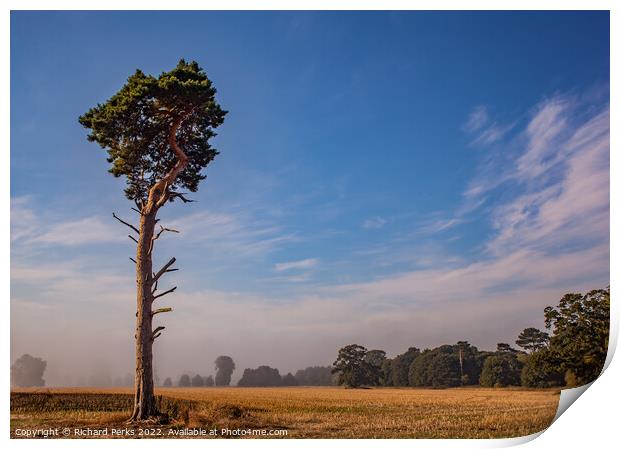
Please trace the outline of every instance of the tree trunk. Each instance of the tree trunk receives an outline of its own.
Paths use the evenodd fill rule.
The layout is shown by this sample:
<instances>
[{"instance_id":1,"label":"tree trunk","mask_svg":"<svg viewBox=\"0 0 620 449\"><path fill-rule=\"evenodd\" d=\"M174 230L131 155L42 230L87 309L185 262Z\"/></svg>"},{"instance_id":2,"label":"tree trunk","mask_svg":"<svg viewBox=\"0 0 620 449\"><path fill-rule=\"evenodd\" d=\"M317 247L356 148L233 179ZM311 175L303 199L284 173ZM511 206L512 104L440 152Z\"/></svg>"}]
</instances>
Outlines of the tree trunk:
<instances>
[{"instance_id":1,"label":"tree trunk","mask_svg":"<svg viewBox=\"0 0 620 449\"><path fill-rule=\"evenodd\" d=\"M174 291L176 287L154 297L154 287L159 279L175 261L174 257L158 272L154 275L152 264L152 253L154 241L158 238L161 232L155 235L156 216L159 209L170 199L171 195L169 188L188 164L188 158L178 144L176 138L176 134L184 118L191 113L191 109L176 117L172 122L167 142L177 158L176 163L163 178L150 188L146 204L141 207L140 214L139 238L137 243L136 268L137 295L136 332L136 361L134 409L128 422L134 422L150 420L158 418L160 414L155 401L153 377L152 351L153 341L158 336L159 326L153 333L152 324L152 304L155 298ZM162 232L166 229L162 227Z\"/></svg>"},{"instance_id":2,"label":"tree trunk","mask_svg":"<svg viewBox=\"0 0 620 449\"><path fill-rule=\"evenodd\" d=\"M136 268L137 293L136 346L136 364L134 409L129 421L143 421L158 415L154 394L152 355L153 337L152 324L153 280L152 257L151 251L156 219L157 208L147 208L141 216L139 229L140 233L137 247Z\"/></svg>"}]
</instances>

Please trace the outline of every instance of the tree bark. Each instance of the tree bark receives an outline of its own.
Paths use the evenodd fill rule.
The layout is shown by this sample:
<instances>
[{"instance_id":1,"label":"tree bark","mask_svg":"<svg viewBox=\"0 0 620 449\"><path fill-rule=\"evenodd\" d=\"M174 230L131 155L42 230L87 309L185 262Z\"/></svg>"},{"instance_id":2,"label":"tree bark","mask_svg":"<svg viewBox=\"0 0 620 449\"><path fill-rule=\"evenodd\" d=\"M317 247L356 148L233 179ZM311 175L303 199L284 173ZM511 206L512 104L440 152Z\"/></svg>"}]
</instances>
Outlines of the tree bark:
<instances>
[{"instance_id":1,"label":"tree bark","mask_svg":"<svg viewBox=\"0 0 620 449\"><path fill-rule=\"evenodd\" d=\"M152 255L150 250L156 222L157 208L152 208L148 212L141 215L139 228L140 234L137 247L136 266L137 294L136 347L136 363L135 384L134 409L129 421L142 421L156 417L159 413L156 406L154 393L152 357L153 336L152 331L152 310L153 295L152 290L153 282Z\"/></svg>"},{"instance_id":2,"label":"tree bark","mask_svg":"<svg viewBox=\"0 0 620 449\"><path fill-rule=\"evenodd\" d=\"M152 349L154 340L159 334L153 335L152 322L153 314L152 305L155 298L153 286L174 262L174 258L163 267L156 275L153 271L152 260L152 253L154 241L159 235L155 236L155 226L157 222L157 211L169 200L171 193L169 188L188 164L188 158L177 143L176 134L184 118L192 112L188 111L184 115L175 117L172 123L168 138L168 143L178 160L166 175L149 190L148 200L140 212L139 238L137 243L136 266L137 298L136 329L136 362L134 404L134 410L128 422L136 422L153 420L158 418L160 414L155 401L153 375L153 356Z\"/></svg>"}]
</instances>

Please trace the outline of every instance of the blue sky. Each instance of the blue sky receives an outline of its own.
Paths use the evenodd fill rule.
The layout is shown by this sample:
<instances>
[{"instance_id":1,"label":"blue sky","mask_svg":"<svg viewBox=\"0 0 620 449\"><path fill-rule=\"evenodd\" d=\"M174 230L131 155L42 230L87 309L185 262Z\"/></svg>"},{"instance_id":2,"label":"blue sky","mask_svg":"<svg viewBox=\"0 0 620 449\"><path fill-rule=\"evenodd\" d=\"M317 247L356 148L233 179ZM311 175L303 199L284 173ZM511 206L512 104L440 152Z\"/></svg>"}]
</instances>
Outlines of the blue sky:
<instances>
[{"instance_id":1,"label":"blue sky","mask_svg":"<svg viewBox=\"0 0 620 449\"><path fill-rule=\"evenodd\" d=\"M180 286L178 295L167 300L176 310L165 318L168 333L156 349L161 373L177 376L183 368L207 374L218 353L230 353L241 367L269 363L283 371L332 362L338 347L353 341L396 354L412 345L424 347L464 339L488 349L498 341L513 341L520 328L542 325L542 309L567 291L603 287L609 283L609 21L607 12L522 12L518 13L380 12L12 12L11 27L12 356L35 351L50 359L50 376L60 383L71 358L53 349L62 344L99 364L130 371L133 318L132 243L110 212L135 220L122 193L123 181L108 175L104 151L88 141L76 118L92 106L109 98L137 67L153 75L172 68L181 57L199 61L217 87L219 102L230 112L214 143L221 153L208 168L195 203L169 205L162 212L163 221L180 229L159 245L156 264L175 254L183 271L168 281ZM102 345L96 358L75 341ZM101 318L95 326L80 321L93 311ZM208 349L197 361L192 351Z\"/></svg>"}]
</instances>

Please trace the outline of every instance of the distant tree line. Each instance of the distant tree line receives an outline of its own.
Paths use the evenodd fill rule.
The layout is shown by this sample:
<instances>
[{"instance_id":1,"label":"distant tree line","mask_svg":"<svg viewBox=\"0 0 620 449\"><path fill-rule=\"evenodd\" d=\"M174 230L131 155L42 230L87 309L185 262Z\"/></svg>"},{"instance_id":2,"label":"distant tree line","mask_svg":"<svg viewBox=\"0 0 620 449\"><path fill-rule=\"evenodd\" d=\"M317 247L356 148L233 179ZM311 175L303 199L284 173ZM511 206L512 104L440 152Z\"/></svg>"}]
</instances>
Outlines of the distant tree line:
<instances>
[{"instance_id":1,"label":"distant tree line","mask_svg":"<svg viewBox=\"0 0 620 449\"><path fill-rule=\"evenodd\" d=\"M230 385L232 374L236 367L233 360L230 356L222 355L216 358L214 363L216 371L215 378L212 375L204 376L197 374L191 377L189 374L182 374L175 385L179 387L202 387L225 386ZM174 386L172 378L168 377L164 380L163 387L172 387Z\"/></svg>"},{"instance_id":2,"label":"distant tree line","mask_svg":"<svg viewBox=\"0 0 620 449\"><path fill-rule=\"evenodd\" d=\"M330 367L320 366L312 366L297 371L294 376L295 380L297 381L297 385L304 386L325 386L334 385L336 381L335 377L332 373Z\"/></svg>"},{"instance_id":3,"label":"distant tree line","mask_svg":"<svg viewBox=\"0 0 620 449\"><path fill-rule=\"evenodd\" d=\"M495 351L482 351L465 341L423 350L413 347L390 360L382 350L369 350L355 343L341 348L333 365L333 373L337 375L339 384L351 387L378 386L450 387L472 385L491 387L511 386L544 387L561 386L574 387L594 381L602 370L607 353L609 331L610 287L599 290L593 290L585 294L566 293L556 307L548 307L544 309L545 325L550 334L535 328L526 328L520 333L515 342L521 349L516 349L505 343L499 343Z\"/></svg>"},{"instance_id":4,"label":"distant tree line","mask_svg":"<svg viewBox=\"0 0 620 449\"><path fill-rule=\"evenodd\" d=\"M187 374L183 374L177 382L177 387L213 387L215 384L214 379L212 375L204 376L197 374L191 377ZM163 387L174 387L171 377L168 377L164 380Z\"/></svg>"},{"instance_id":5,"label":"distant tree line","mask_svg":"<svg viewBox=\"0 0 620 449\"><path fill-rule=\"evenodd\" d=\"M243 374L237 385L248 387L272 387L295 386L327 386L336 385L335 377L332 373L332 368L328 366L313 366L298 370L295 374L289 373L285 375L281 375L278 369L263 365L254 369L250 368L244 370ZM217 373L214 381L212 376L204 376L196 375L192 377L188 374L183 374L175 384L179 387L208 387L224 385L229 385L234 363L231 358L224 362L218 357L221 363L217 366L233 367L228 373L226 377L221 374L219 385ZM171 387L175 386L170 376L164 380L163 387Z\"/></svg>"},{"instance_id":6,"label":"distant tree line","mask_svg":"<svg viewBox=\"0 0 620 449\"><path fill-rule=\"evenodd\" d=\"M314 366L299 370L294 375L290 372L283 376L280 374L278 369L263 365L254 369L246 368L237 386L252 387L264 387L269 386L273 387L280 386L328 386L336 384L333 376L331 367L325 366Z\"/></svg>"}]
</instances>

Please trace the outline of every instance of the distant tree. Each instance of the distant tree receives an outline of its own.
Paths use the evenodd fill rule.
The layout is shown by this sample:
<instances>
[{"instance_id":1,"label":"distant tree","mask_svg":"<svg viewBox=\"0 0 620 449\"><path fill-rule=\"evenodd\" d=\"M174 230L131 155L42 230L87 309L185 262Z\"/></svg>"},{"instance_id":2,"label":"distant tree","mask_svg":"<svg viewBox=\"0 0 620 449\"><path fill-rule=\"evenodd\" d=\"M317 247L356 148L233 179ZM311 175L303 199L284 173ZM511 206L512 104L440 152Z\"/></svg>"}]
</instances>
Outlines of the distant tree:
<instances>
[{"instance_id":1,"label":"distant tree","mask_svg":"<svg viewBox=\"0 0 620 449\"><path fill-rule=\"evenodd\" d=\"M203 377L198 374L191 378L191 386L194 387L203 387L204 385L204 381Z\"/></svg>"},{"instance_id":2,"label":"distant tree","mask_svg":"<svg viewBox=\"0 0 620 449\"><path fill-rule=\"evenodd\" d=\"M546 348L548 344L549 340L549 334L538 329L530 327L523 330L519 335L515 343L529 353Z\"/></svg>"},{"instance_id":3,"label":"distant tree","mask_svg":"<svg viewBox=\"0 0 620 449\"><path fill-rule=\"evenodd\" d=\"M372 384L373 378L373 367L367 362L365 358L367 351L365 347L355 344L351 344L344 347L339 350L337 358L333 365L332 373L338 373L339 377L339 384L355 388L365 385Z\"/></svg>"},{"instance_id":4,"label":"distant tree","mask_svg":"<svg viewBox=\"0 0 620 449\"><path fill-rule=\"evenodd\" d=\"M262 365L255 369L245 369L241 379L240 379L237 386L253 387L257 387L280 386L282 383L282 379L278 370L277 369Z\"/></svg>"},{"instance_id":5,"label":"distant tree","mask_svg":"<svg viewBox=\"0 0 620 449\"><path fill-rule=\"evenodd\" d=\"M370 350L365 354L365 360L371 365L377 367L382 367L383 362L386 358L386 352L382 350L378 350Z\"/></svg>"},{"instance_id":6,"label":"distant tree","mask_svg":"<svg viewBox=\"0 0 620 449\"><path fill-rule=\"evenodd\" d=\"M298 383L296 379L293 375L292 373L289 373L281 378L281 385L284 386L296 386L299 384Z\"/></svg>"},{"instance_id":7,"label":"distant tree","mask_svg":"<svg viewBox=\"0 0 620 449\"><path fill-rule=\"evenodd\" d=\"M205 382L204 382L206 387L213 387L214 385L214 380L212 375L210 375L205 378Z\"/></svg>"},{"instance_id":8,"label":"distant tree","mask_svg":"<svg viewBox=\"0 0 620 449\"><path fill-rule=\"evenodd\" d=\"M453 387L461 385L460 365L458 351L453 346L445 345L434 349L422 352L413 362L410 367L409 380L411 386Z\"/></svg>"},{"instance_id":9,"label":"distant tree","mask_svg":"<svg viewBox=\"0 0 620 449\"><path fill-rule=\"evenodd\" d=\"M381 367L382 376L380 380L380 384L384 386L393 386L393 359L386 358L383 362Z\"/></svg>"},{"instance_id":10,"label":"distant tree","mask_svg":"<svg viewBox=\"0 0 620 449\"><path fill-rule=\"evenodd\" d=\"M487 358L495 354L495 352L487 351L478 351L474 356L467 379L470 382L466 385L478 385L480 376L485 362Z\"/></svg>"},{"instance_id":11,"label":"distant tree","mask_svg":"<svg viewBox=\"0 0 620 449\"><path fill-rule=\"evenodd\" d=\"M380 385L383 377L383 363L386 359L386 352L382 350L369 350L365 355L364 359L369 366L370 370L369 369L368 381L369 385Z\"/></svg>"},{"instance_id":12,"label":"distant tree","mask_svg":"<svg viewBox=\"0 0 620 449\"><path fill-rule=\"evenodd\" d=\"M201 173L219 152L210 145L210 139L215 136L214 129L223 123L226 112L221 109L215 98L216 91L206 74L195 61L188 63L182 58L175 68L156 77L146 75L139 70L129 77L123 87L108 100L92 108L79 118L79 123L89 130L88 139L107 150L110 172L116 177L124 176L126 180L125 196L134 203L140 218L137 227L113 215L136 234L129 237L136 242L135 268L137 291L136 332L135 336L136 356L134 410L129 421L146 421L159 415L154 395L152 345L165 327L159 325L153 330L153 317L158 313L172 311L169 307L151 310L155 299L174 291L176 287L156 294L158 283L164 274L171 271L176 259L172 259L159 270L154 269L152 261L154 243L162 232L171 230L160 225L160 230L156 231L158 210L176 199L189 202L180 189L196 192L199 184L206 176Z\"/></svg>"},{"instance_id":13,"label":"distant tree","mask_svg":"<svg viewBox=\"0 0 620 449\"><path fill-rule=\"evenodd\" d=\"M222 355L217 357L215 361L216 374L215 379L215 386L226 386L230 385L231 379L232 374L236 367L234 362L232 358L226 355Z\"/></svg>"},{"instance_id":14,"label":"distant tree","mask_svg":"<svg viewBox=\"0 0 620 449\"><path fill-rule=\"evenodd\" d=\"M464 365L464 356L465 352L468 348L471 345L466 341L458 341L457 344L458 351L459 357L459 361L460 373L462 381L461 383L467 383L463 381L467 378L465 376Z\"/></svg>"},{"instance_id":15,"label":"distant tree","mask_svg":"<svg viewBox=\"0 0 620 449\"><path fill-rule=\"evenodd\" d=\"M510 346L510 344L504 343L498 343L496 352L505 353L517 353L518 351Z\"/></svg>"},{"instance_id":16,"label":"distant tree","mask_svg":"<svg viewBox=\"0 0 620 449\"><path fill-rule=\"evenodd\" d=\"M409 373L411 365L416 358L420 355L420 350L415 347L410 347L405 353L398 355L393 359L391 368L392 376L392 385L397 387L402 386L409 386Z\"/></svg>"},{"instance_id":17,"label":"distant tree","mask_svg":"<svg viewBox=\"0 0 620 449\"><path fill-rule=\"evenodd\" d=\"M188 374L183 374L180 378L178 384L179 387L189 387L191 386L191 382L190 377Z\"/></svg>"},{"instance_id":18,"label":"distant tree","mask_svg":"<svg viewBox=\"0 0 620 449\"><path fill-rule=\"evenodd\" d=\"M610 292L609 287L605 289L593 290L585 294L578 294L572 293L564 295L557 307L548 307L544 310L546 327L553 330L549 342L549 358L555 362L564 373L571 372L571 381L575 386L584 384L594 381L603 369L607 353L609 334L610 312Z\"/></svg>"},{"instance_id":19,"label":"distant tree","mask_svg":"<svg viewBox=\"0 0 620 449\"><path fill-rule=\"evenodd\" d=\"M478 383L479 378L483 362L484 364L484 354L480 353L476 347L472 345L467 341L458 341L454 348L458 352L461 385L473 385Z\"/></svg>"},{"instance_id":20,"label":"distant tree","mask_svg":"<svg viewBox=\"0 0 620 449\"><path fill-rule=\"evenodd\" d=\"M319 366L313 366L298 370L295 374L295 378L298 384L298 385L311 386L327 386L334 385L334 381L331 367Z\"/></svg>"},{"instance_id":21,"label":"distant tree","mask_svg":"<svg viewBox=\"0 0 620 449\"><path fill-rule=\"evenodd\" d=\"M520 381L521 371L523 367L523 363L519 361L517 351L504 344L498 344L498 351L493 355L486 358L479 381L480 385L486 387L502 387L514 385L520 385Z\"/></svg>"},{"instance_id":22,"label":"distant tree","mask_svg":"<svg viewBox=\"0 0 620 449\"><path fill-rule=\"evenodd\" d=\"M170 377L167 377L164 381L163 386L166 387L171 387L173 386L172 381Z\"/></svg>"},{"instance_id":23,"label":"distant tree","mask_svg":"<svg viewBox=\"0 0 620 449\"><path fill-rule=\"evenodd\" d=\"M412 362L409 372L409 385L414 386L451 387L462 385L471 385L478 382L481 358L477 348L466 342L460 342L455 345L445 345L429 350L424 351Z\"/></svg>"},{"instance_id":24,"label":"distant tree","mask_svg":"<svg viewBox=\"0 0 620 449\"><path fill-rule=\"evenodd\" d=\"M533 388L545 388L559 386L563 385L564 381L563 372L561 368L556 364L548 349L542 349L529 354L525 357L524 364L520 376L521 384L526 387Z\"/></svg>"},{"instance_id":25,"label":"distant tree","mask_svg":"<svg viewBox=\"0 0 620 449\"><path fill-rule=\"evenodd\" d=\"M11 368L11 384L18 387L35 387L45 386L45 381L43 377L47 364L47 362L40 358L33 357L28 354L24 354L14 362Z\"/></svg>"}]
</instances>

